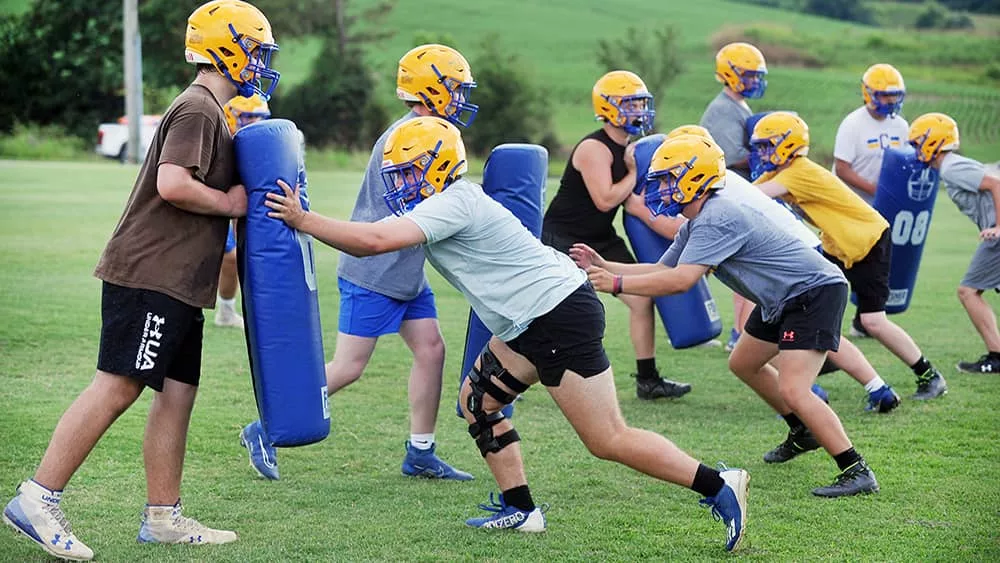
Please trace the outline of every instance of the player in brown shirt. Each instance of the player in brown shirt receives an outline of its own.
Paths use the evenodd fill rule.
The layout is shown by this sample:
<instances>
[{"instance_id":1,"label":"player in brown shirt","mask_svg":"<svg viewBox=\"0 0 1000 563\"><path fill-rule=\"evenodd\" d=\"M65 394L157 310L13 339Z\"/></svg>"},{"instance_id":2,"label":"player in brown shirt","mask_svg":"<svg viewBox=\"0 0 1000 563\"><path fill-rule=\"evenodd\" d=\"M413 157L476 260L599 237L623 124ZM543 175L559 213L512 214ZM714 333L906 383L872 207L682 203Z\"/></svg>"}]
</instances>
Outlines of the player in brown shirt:
<instances>
[{"instance_id":1,"label":"player in brown shirt","mask_svg":"<svg viewBox=\"0 0 1000 563\"><path fill-rule=\"evenodd\" d=\"M188 426L200 376L204 308L213 308L229 219L246 215L245 187L238 185L232 138L221 105L235 95L270 94L279 76L267 66L276 47L267 18L255 6L236 0L213 0L196 9L188 19L185 59L198 67L195 81L175 99L163 117L120 220L97 265L95 275L103 281L101 341L96 376L61 417L35 475L20 485L18 494L4 509L4 520L56 557L75 560L91 560L94 552L74 536L59 504L64 487L108 428L149 386L155 393L147 420L143 450L147 488L147 502L138 536L139 543L223 544L237 540L236 532L212 529L181 515L180 486ZM271 87L261 91L262 77Z\"/></svg>"}]
</instances>

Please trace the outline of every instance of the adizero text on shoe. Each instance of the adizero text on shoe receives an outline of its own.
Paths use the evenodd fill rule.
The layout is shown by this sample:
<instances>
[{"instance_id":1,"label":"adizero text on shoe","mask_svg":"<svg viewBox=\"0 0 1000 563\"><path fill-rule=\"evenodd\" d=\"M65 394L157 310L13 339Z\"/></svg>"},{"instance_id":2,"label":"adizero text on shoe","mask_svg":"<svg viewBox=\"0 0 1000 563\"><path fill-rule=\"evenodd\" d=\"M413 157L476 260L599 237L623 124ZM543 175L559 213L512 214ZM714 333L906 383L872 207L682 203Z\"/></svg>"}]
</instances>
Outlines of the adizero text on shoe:
<instances>
[{"instance_id":1,"label":"adizero text on shoe","mask_svg":"<svg viewBox=\"0 0 1000 563\"><path fill-rule=\"evenodd\" d=\"M869 393L865 410L870 412L887 413L896 408L900 403L900 398L889 385L884 385L878 389Z\"/></svg>"},{"instance_id":2,"label":"adizero text on shoe","mask_svg":"<svg viewBox=\"0 0 1000 563\"><path fill-rule=\"evenodd\" d=\"M402 473L407 476L464 481L475 479L471 474L454 468L435 455L436 444L432 445L428 450L423 450L416 448L407 440L406 445L406 456L403 461L401 469Z\"/></svg>"},{"instance_id":3,"label":"adizero text on shoe","mask_svg":"<svg viewBox=\"0 0 1000 563\"><path fill-rule=\"evenodd\" d=\"M652 379L636 379L636 391L638 399L647 400L652 400L660 398L677 398L686 394L691 391L691 384L683 383L673 381L659 377Z\"/></svg>"},{"instance_id":4,"label":"adizero text on shoe","mask_svg":"<svg viewBox=\"0 0 1000 563\"><path fill-rule=\"evenodd\" d=\"M978 360L970 362L960 361L956 366L958 371L966 373L983 374L1000 374L1000 359L992 358L988 355L983 355Z\"/></svg>"},{"instance_id":5,"label":"adizero text on shoe","mask_svg":"<svg viewBox=\"0 0 1000 563\"><path fill-rule=\"evenodd\" d=\"M772 450L766 453L763 458L766 463L781 463L786 462L803 453L820 448L819 444L809 430L804 426L800 426L795 429L789 431L785 441Z\"/></svg>"},{"instance_id":6,"label":"adizero text on shoe","mask_svg":"<svg viewBox=\"0 0 1000 563\"><path fill-rule=\"evenodd\" d=\"M720 471L720 475L725 482L725 486L713 497L708 497L701 500L700 504L711 508L711 512L714 518L721 521L725 524L727 533L726 550L733 551L739 547L743 537L747 521L747 508L749 473L742 469L729 469L723 465Z\"/></svg>"},{"instance_id":7,"label":"adizero text on shoe","mask_svg":"<svg viewBox=\"0 0 1000 563\"><path fill-rule=\"evenodd\" d=\"M48 553L57 558L73 561L85 561L93 559L93 551L73 534L69 523L60 508L61 492L52 491L31 480L22 483L18 488L18 493L6 506L3 512L3 521L16 531L32 540Z\"/></svg>"},{"instance_id":8,"label":"adizero text on shoe","mask_svg":"<svg viewBox=\"0 0 1000 563\"><path fill-rule=\"evenodd\" d=\"M242 429L240 436L240 444L248 450L250 465L258 475L266 479L273 480L279 480L279 472L276 457L276 450L268 441L263 431L260 420L251 423Z\"/></svg>"},{"instance_id":9,"label":"adizero text on shoe","mask_svg":"<svg viewBox=\"0 0 1000 563\"><path fill-rule=\"evenodd\" d=\"M945 380L939 371L935 368L930 368L927 372L917 377L917 388L916 392L911 398L915 400L928 400L940 397L947 393L947 385Z\"/></svg>"},{"instance_id":10,"label":"adizero text on shoe","mask_svg":"<svg viewBox=\"0 0 1000 563\"><path fill-rule=\"evenodd\" d=\"M141 543L188 544L223 544L236 541L238 537L236 533L232 531L212 529L191 518L183 517L181 504L179 500L174 506L147 506L143 512L143 517L137 541Z\"/></svg>"},{"instance_id":11,"label":"adizero text on shoe","mask_svg":"<svg viewBox=\"0 0 1000 563\"><path fill-rule=\"evenodd\" d=\"M874 474L864 461L859 461L839 474L831 485L817 488L812 491L814 495L831 498L861 494L876 493L880 490Z\"/></svg>"},{"instance_id":12,"label":"adizero text on shoe","mask_svg":"<svg viewBox=\"0 0 1000 563\"><path fill-rule=\"evenodd\" d=\"M546 522L543 507L536 507L528 512L506 504L501 493L495 497L491 492L489 502L480 504L479 508L491 513L491 515L478 518L471 518L466 521L467 526L484 529L508 529L528 533L537 533L546 531Z\"/></svg>"}]
</instances>

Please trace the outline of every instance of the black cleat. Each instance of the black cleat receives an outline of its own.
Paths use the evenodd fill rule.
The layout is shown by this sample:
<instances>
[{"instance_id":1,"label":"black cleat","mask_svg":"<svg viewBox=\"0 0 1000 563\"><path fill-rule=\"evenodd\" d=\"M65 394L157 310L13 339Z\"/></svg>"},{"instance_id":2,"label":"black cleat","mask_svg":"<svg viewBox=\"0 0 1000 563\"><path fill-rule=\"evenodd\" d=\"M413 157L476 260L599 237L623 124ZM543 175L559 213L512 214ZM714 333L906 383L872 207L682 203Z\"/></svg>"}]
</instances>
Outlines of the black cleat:
<instances>
[{"instance_id":1,"label":"black cleat","mask_svg":"<svg viewBox=\"0 0 1000 563\"><path fill-rule=\"evenodd\" d=\"M1000 374L1000 359L992 358L988 355L984 355L977 360L972 362L966 362L962 361L957 364L958 371L967 373L984 374Z\"/></svg>"},{"instance_id":2,"label":"black cleat","mask_svg":"<svg viewBox=\"0 0 1000 563\"><path fill-rule=\"evenodd\" d=\"M675 398L680 397L690 392L692 388L690 384L677 382L660 377L653 379L636 379L636 393L638 398L644 400L652 400L660 398Z\"/></svg>"},{"instance_id":3,"label":"black cleat","mask_svg":"<svg viewBox=\"0 0 1000 563\"><path fill-rule=\"evenodd\" d=\"M947 385L941 373L936 368L932 367L923 374L917 377L917 391L911 398L915 400L927 400L941 397L947 393Z\"/></svg>"},{"instance_id":4,"label":"black cleat","mask_svg":"<svg viewBox=\"0 0 1000 563\"><path fill-rule=\"evenodd\" d=\"M784 463L803 453L817 449L821 446L809 430L803 425L789 431L785 441L772 450L766 453L763 458L766 463Z\"/></svg>"},{"instance_id":5,"label":"black cleat","mask_svg":"<svg viewBox=\"0 0 1000 563\"><path fill-rule=\"evenodd\" d=\"M877 493L880 488L873 472L867 465L865 461L861 460L846 469L837 476L831 485L817 488L812 491L814 495L828 498L832 498L862 494Z\"/></svg>"}]
</instances>

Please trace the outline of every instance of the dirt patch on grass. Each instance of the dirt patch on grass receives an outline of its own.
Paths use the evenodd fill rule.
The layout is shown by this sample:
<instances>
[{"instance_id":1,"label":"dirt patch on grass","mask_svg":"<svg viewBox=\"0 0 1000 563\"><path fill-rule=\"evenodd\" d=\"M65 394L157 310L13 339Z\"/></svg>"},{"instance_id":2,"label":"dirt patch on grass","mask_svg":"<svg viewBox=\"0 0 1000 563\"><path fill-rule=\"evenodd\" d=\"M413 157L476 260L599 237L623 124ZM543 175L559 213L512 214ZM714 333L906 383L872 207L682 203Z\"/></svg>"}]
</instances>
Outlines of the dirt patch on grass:
<instances>
[{"instance_id":1,"label":"dirt patch on grass","mask_svg":"<svg viewBox=\"0 0 1000 563\"><path fill-rule=\"evenodd\" d=\"M769 65L778 65L786 67L815 68L822 68L827 65L816 56L802 49L789 45L785 45L771 41L761 41L752 33L747 33L752 25L743 25L739 26L725 26L710 37L712 48L716 50L729 43L736 42L748 42L760 49Z\"/></svg>"}]
</instances>

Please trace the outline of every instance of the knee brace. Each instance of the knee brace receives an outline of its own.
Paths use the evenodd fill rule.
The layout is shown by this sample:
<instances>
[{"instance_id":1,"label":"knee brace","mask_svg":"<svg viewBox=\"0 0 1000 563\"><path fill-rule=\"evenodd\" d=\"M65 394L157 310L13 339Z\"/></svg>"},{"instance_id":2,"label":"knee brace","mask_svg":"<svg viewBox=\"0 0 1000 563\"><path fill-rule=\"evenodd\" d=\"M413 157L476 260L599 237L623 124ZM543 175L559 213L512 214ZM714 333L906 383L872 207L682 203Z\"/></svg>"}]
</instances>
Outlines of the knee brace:
<instances>
[{"instance_id":1,"label":"knee brace","mask_svg":"<svg viewBox=\"0 0 1000 563\"><path fill-rule=\"evenodd\" d=\"M480 369L473 367L467 376L470 382L471 392L467 399L466 407L475 420L468 428L469 433L475 440L484 458L488 453L497 453L511 443L519 441L519 436L514 428L497 437L493 432L493 427L506 418L500 410L488 414L484 409L483 397L487 394L504 405L511 403L516 398L497 386L492 380L493 377L518 394L527 390L528 386L516 379L503 366L487 346L480 357Z\"/></svg>"}]
</instances>

